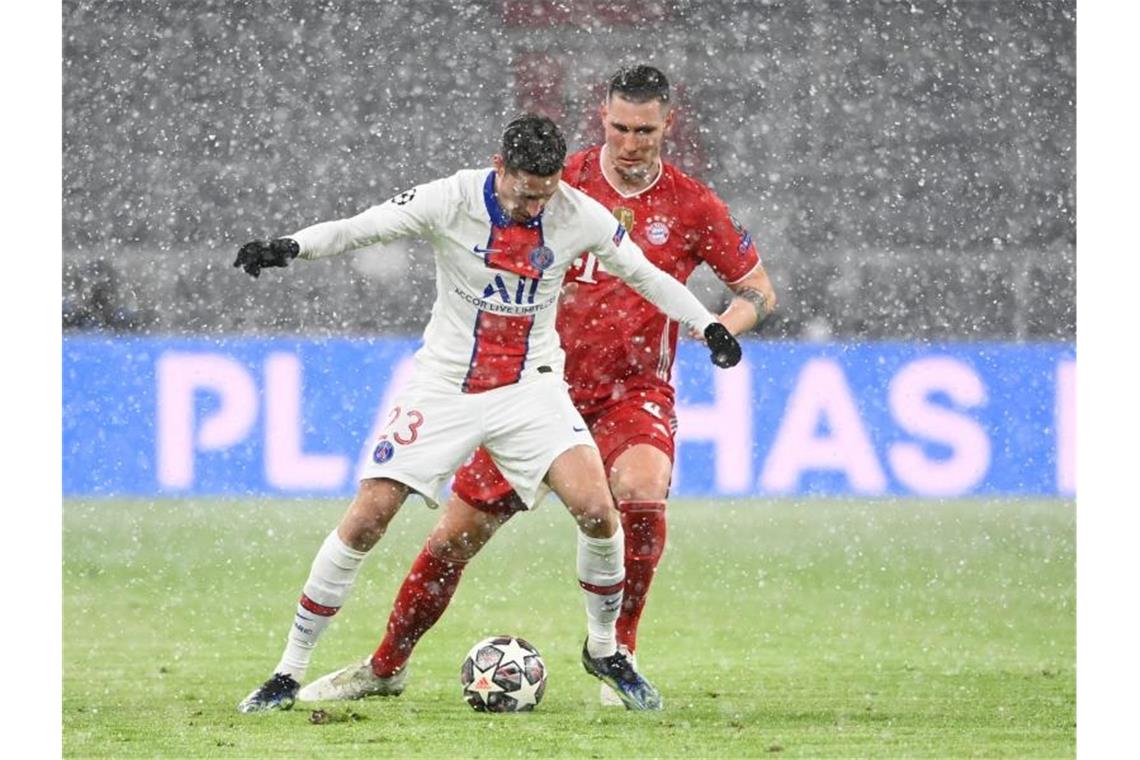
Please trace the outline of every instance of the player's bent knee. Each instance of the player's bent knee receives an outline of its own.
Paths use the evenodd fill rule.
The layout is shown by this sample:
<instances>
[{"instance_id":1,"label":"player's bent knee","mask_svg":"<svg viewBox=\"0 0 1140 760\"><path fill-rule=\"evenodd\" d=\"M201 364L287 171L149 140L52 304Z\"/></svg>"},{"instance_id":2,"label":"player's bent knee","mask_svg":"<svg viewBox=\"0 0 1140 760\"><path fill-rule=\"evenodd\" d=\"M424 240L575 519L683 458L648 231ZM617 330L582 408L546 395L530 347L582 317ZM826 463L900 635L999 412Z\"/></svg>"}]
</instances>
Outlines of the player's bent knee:
<instances>
[{"instance_id":1,"label":"player's bent knee","mask_svg":"<svg viewBox=\"0 0 1140 760\"><path fill-rule=\"evenodd\" d=\"M613 535L620 527L620 517L615 507L609 501L603 501L584 510L577 512L575 516L580 529L584 534L593 538L607 538Z\"/></svg>"},{"instance_id":2,"label":"player's bent knee","mask_svg":"<svg viewBox=\"0 0 1140 760\"><path fill-rule=\"evenodd\" d=\"M347 545L359 551L368 551L383 536L390 521L398 511L409 492L408 487L394 481L382 478L362 480L356 495L338 529L339 536Z\"/></svg>"},{"instance_id":3,"label":"player's bent knee","mask_svg":"<svg viewBox=\"0 0 1140 760\"><path fill-rule=\"evenodd\" d=\"M662 500L667 498L672 476L672 462L666 454L653 446L639 444L631 447L617 457L612 466L609 476L609 484L616 500Z\"/></svg>"},{"instance_id":4,"label":"player's bent knee","mask_svg":"<svg viewBox=\"0 0 1140 760\"><path fill-rule=\"evenodd\" d=\"M390 516L395 513L403 503L410 491L409 487L396 481L386 478L371 478L361 480L355 500L369 511Z\"/></svg>"},{"instance_id":5,"label":"player's bent knee","mask_svg":"<svg viewBox=\"0 0 1140 760\"><path fill-rule=\"evenodd\" d=\"M611 478L611 486L614 496L618 501L631 500L663 500L667 498L671 479L671 473L626 471L621 473L615 473Z\"/></svg>"}]
</instances>

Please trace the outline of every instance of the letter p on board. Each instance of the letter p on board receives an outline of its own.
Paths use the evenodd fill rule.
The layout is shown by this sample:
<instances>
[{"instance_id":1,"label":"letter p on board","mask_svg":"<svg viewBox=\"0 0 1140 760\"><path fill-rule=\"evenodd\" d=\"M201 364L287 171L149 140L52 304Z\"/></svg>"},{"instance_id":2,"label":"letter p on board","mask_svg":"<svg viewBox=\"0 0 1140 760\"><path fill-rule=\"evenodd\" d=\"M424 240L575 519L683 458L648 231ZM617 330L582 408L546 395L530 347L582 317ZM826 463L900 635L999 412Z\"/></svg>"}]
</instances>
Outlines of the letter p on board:
<instances>
[{"instance_id":1,"label":"letter p on board","mask_svg":"<svg viewBox=\"0 0 1140 760\"><path fill-rule=\"evenodd\" d=\"M163 353L156 362L157 395L157 476L160 487L171 489L186 489L193 485L197 451L221 451L246 439L254 426L258 411L258 400L255 380L244 366L233 358L211 353L171 352ZM203 392L215 394L219 400L219 406L200 420L196 419L195 395Z\"/></svg>"}]
</instances>

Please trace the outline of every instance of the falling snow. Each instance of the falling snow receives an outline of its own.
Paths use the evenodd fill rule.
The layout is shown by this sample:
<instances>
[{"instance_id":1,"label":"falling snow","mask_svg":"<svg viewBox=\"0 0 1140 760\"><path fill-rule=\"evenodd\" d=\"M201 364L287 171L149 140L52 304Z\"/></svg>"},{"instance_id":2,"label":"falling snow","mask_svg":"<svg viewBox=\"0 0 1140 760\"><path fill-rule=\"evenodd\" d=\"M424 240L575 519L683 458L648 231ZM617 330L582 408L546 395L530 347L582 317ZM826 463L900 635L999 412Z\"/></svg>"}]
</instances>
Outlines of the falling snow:
<instances>
[{"instance_id":1,"label":"falling snow","mask_svg":"<svg viewBox=\"0 0 1140 760\"><path fill-rule=\"evenodd\" d=\"M268 273L255 283L230 266L237 247L247 239L287 234L314 222L353 214L421 181L489 163L502 123L525 106L559 119L576 149L598 139L599 84L620 64L643 60L663 68L674 81L679 117L666 156L714 187L754 235L780 296L780 311L760 332L771 337L1072 338L1075 331L1075 2L664 2L633 9L609 1L350 3L293 0L93 3L65 0L64 5L64 327L169 334L304 332L308 334L420 333L433 298L433 265L426 247L409 246L359 252L350 259ZM723 305L728 295L705 270L691 282L709 306Z\"/></svg>"}]
</instances>

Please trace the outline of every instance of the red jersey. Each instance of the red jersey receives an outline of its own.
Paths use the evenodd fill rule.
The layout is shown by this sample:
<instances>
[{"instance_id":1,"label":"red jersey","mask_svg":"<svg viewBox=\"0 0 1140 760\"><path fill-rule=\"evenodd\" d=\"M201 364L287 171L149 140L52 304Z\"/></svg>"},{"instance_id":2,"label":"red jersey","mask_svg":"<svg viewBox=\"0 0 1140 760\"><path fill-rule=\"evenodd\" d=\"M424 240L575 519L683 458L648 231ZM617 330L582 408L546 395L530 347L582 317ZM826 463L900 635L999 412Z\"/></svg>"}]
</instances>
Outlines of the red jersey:
<instances>
[{"instance_id":1,"label":"red jersey","mask_svg":"<svg viewBox=\"0 0 1140 760\"><path fill-rule=\"evenodd\" d=\"M574 404L586 416L633 391L655 388L674 398L670 377L679 325L602 267L595 256L586 252L569 269L564 280L556 325L566 357L566 378ZM658 179L649 187L627 198L614 189L602 173L600 145L573 154L567 161L562 179L609 208L652 263L684 284L699 264L706 261L721 280L729 284L747 276L761 261L750 234L733 220L726 205L707 187L664 161Z\"/></svg>"}]
</instances>

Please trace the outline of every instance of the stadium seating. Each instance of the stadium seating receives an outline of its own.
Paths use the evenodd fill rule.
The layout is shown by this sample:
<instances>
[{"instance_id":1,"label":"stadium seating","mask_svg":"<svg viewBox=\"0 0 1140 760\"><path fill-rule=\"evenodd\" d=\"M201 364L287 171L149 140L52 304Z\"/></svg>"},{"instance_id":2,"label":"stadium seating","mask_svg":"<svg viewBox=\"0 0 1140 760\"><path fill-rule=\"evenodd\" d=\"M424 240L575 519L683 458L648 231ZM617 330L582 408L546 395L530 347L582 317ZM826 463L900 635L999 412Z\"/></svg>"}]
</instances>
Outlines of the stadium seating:
<instances>
[{"instance_id":1,"label":"stadium seating","mask_svg":"<svg viewBox=\"0 0 1140 760\"><path fill-rule=\"evenodd\" d=\"M240 242L356 212L417 182L490 161L500 124L522 105L560 113L574 148L596 138L597 84L619 63L646 59L664 68L675 82L681 117L668 153L719 192L754 234L781 296L781 309L763 333L786 337L1072 338L1075 333L1075 3L1017 4L996 0L939 4L812 2L650 4L645 19L622 17L612 2L581 0L529 16L511 2L386 4L382 19L368 6L299 2L158 4L129 0L116 3L64 3L63 197L65 326L70 328L197 332L415 333L424 325L433 295L430 258L421 247L355 255L353 263L323 262L265 276L254 287L229 266ZM120 320L86 317L81 274L95 260L111 265ZM725 300L717 283L701 273L694 286L713 307Z\"/></svg>"}]
</instances>

